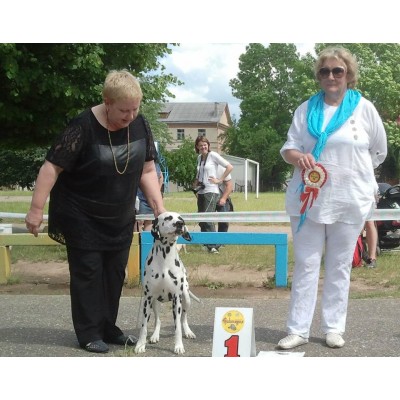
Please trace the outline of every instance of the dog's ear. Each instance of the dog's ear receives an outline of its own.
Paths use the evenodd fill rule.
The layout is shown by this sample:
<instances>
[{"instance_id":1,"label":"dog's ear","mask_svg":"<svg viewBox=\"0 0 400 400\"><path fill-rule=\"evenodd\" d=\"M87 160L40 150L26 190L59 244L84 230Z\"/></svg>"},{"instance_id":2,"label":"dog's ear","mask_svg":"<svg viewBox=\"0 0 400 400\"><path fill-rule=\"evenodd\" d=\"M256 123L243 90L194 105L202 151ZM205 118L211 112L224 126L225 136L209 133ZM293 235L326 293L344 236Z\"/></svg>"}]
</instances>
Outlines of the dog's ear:
<instances>
[{"instance_id":1,"label":"dog's ear","mask_svg":"<svg viewBox=\"0 0 400 400\"><path fill-rule=\"evenodd\" d=\"M159 228L158 222L158 218L155 218L152 223L152 226L151 233L153 237L153 238L157 240L160 239Z\"/></svg>"},{"instance_id":2,"label":"dog's ear","mask_svg":"<svg viewBox=\"0 0 400 400\"><path fill-rule=\"evenodd\" d=\"M182 235L182 236L185 240L190 241L192 240L191 236L185 224L184 226L184 231Z\"/></svg>"}]
</instances>

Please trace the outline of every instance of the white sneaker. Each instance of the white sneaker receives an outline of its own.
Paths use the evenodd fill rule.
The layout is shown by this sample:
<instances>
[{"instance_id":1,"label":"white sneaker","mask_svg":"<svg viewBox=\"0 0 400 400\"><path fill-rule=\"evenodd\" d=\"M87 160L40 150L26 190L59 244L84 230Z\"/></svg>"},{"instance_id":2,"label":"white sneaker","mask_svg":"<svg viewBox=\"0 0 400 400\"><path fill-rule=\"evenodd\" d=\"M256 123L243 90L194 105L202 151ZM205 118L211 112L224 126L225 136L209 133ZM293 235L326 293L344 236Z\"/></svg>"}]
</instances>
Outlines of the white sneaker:
<instances>
[{"instance_id":1,"label":"white sneaker","mask_svg":"<svg viewBox=\"0 0 400 400\"><path fill-rule=\"evenodd\" d=\"M209 252L212 253L218 254L220 252L215 248L214 247L210 249Z\"/></svg>"},{"instance_id":2,"label":"white sneaker","mask_svg":"<svg viewBox=\"0 0 400 400\"><path fill-rule=\"evenodd\" d=\"M289 334L289 335L279 341L278 346L282 349L291 349L304 344L308 343L308 339L307 339L295 334Z\"/></svg>"},{"instance_id":3,"label":"white sneaker","mask_svg":"<svg viewBox=\"0 0 400 400\"><path fill-rule=\"evenodd\" d=\"M341 335L337 333L328 333L326 336L326 343L329 347L334 348L340 348L344 346L345 342Z\"/></svg>"}]
</instances>

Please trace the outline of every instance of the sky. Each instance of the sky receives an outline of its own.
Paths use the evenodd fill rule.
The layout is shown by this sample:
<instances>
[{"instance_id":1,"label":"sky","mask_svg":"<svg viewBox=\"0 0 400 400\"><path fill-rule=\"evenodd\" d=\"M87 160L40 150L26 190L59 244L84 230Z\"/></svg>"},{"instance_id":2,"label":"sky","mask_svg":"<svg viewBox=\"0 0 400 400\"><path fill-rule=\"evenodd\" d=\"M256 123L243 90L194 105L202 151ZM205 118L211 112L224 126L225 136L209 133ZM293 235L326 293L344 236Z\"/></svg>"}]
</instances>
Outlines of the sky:
<instances>
[{"instance_id":1,"label":"sky","mask_svg":"<svg viewBox=\"0 0 400 400\"><path fill-rule=\"evenodd\" d=\"M239 58L246 50L246 43L181 43L179 47L177 46L172 47L172 54L161 60L166 69L165 73L171 73L184 83L184 85L171 87L170 90L177 97L168 99L170 102L227 102L231 116L236 120L240 118L240 100L233 97L229 83L231 79L236 78L239 70ZM300 53L304 53L308 51L312 52L314 43L300 43L296 45Z\"/></svg>"}]
</instances>

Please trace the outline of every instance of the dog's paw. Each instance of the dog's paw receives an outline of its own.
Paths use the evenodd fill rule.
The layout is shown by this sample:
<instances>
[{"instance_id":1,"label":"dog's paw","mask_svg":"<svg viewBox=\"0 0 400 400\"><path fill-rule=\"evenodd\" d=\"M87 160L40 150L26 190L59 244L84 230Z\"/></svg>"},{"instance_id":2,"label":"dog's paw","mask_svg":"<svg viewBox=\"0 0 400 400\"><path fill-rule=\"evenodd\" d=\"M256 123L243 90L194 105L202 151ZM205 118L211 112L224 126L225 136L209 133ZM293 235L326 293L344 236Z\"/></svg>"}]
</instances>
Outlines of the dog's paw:
<instances>
[{"instance_id":1,"label":"dog's paw","mask_svg":"<svg viewBox=\"0 0 400 400\"><path fill-rule=\"evenodd\" d=\"M175 345L174 353L175 352L177 354L184 354L185 352L183 344L179 344L181 345Z\"/></svg>"},{"instance_id":2,"label":"dog's paw","mask_svg":"<svg viewBox=\"0 0 400 400\"><path fill-rule=\"evenodd\" d=\"M190 339L195 339L196 337L196 336L191 330L187 330L189 331L184 332L184 337Z\"/></svg>"},{"instance_id":3,"label":"dog's paw","mask_svg":"<svg viewBox=\"0 0 400 400\"><path fill-rule=\"evenodd\" d=\"M159 341L159 335L157 334L153 334L150 338L149 342L153 344L154 343L158 343Z\"/></svg>"},{"instance_id":4,"label":"dog's paw","mask_svg":"<svg viewBox=\"0 0 400 400\"><path fill-rule=\"evenodd\" d=\"M145 353L146 349L146 343L142 344L141 344L138 342L135 348L135 352L136 354Z\"/></svg>"}]
</instances>

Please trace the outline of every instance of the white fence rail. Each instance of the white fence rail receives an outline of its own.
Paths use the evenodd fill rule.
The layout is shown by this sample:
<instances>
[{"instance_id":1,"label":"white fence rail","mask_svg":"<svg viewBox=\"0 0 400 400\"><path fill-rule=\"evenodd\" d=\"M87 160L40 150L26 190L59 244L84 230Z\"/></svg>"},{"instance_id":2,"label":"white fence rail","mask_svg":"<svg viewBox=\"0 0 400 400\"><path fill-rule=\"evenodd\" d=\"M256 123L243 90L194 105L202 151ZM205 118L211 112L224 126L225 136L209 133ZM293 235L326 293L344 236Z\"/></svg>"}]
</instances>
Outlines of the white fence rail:
<instances>
[{"instance_id":1,"label":"white fence rail","mask_svg":"<svg viewBox=\"0 0 400 400\"><path fill-rule=\"evenodd\" d=\"M210 222L255 223L282 223L289 222L289 217L285 211L262 211L254 212L251 211L247 212L219 212L197 213L182 213L181 216L187 222ZM400 220L400 209L375 209L373 214L371 220ZM19 219L24 219L26 214L22 213L10 213L0 212L0 218ZM137 215L137 220L142 220L149 219L149 215L145 215ZM48 216L44 214L44 220L48 220Z\"/></svg>"}]
</instances>

